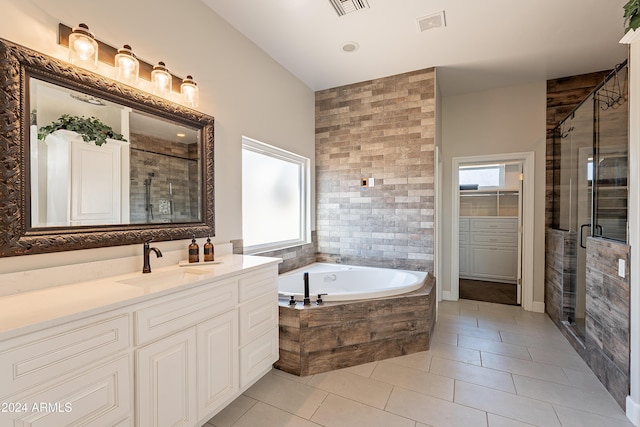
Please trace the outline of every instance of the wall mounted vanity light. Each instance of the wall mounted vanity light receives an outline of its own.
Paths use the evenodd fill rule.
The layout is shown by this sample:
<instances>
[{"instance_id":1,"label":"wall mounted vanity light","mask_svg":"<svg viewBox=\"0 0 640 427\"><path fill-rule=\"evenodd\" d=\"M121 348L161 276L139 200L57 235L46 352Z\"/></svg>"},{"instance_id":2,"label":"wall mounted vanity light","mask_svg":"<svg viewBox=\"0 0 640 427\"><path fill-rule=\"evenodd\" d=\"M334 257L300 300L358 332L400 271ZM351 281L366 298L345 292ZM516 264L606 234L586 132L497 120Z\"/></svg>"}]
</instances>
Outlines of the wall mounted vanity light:
<instances>
[{"instance_id":1,"label":"wall mounted vanity light","mask_svg":"<svg viewBox=\"0 0 640 427\"><path fill-rule=\"evenodd\" d=\"M191 75L188 75L186 79L184 79L180 87L181 92L184 104L194 108L198 106L199 102L199 90L196 83Z\"/></svg>"},{"instance_id":2,"label":"wall mounted vanity light","mask_svg":"<svg viewBox=\"0 0 640 427\"><path fill-rule=\"evenodd\" d=\"M160 61L157 65L153 67L151 74L151 80L154 86L154 93L158 95L165 96L171 93L172 87L172 77L164 62Z\"/></svg>"},{"instance_id":3,"label":"wall mounted vanity light","mask_svg":"<svg viewBox=\"0 0 640 427\"><path fill-rule=\"evenodd\" d=\"M133 60L137 61L138 73L139 78L152 82L154 88L153 93L167 98L173 98L172 93L178 93L184 105L194 108L198 106L199 96L197 85L190 75L184 80L170 73L165 64L161 62L154 66L136 57L130 46L125 45L120 50L96 39L85 24L81 24L76 28L72 29L60 22L58 43L63 46L69 47L69 60L72 64L94 69L97 68L97 60L117 69L117 80L135 87L139 87L138 80L135 76L135 66ZM92 49L95 56L90 58L92 62L86 65L80 63L80 52L82 52L82 57L86 57L92 50L91 44L84 44L84 39L78 44L76 40L83 35L87 41L92 40L95 44ZM186 91L181 88L186 83ZM130 65L134 67L129 69Z\"/></svg>"},{"instance_id":4,"label":"wall mounted vanity light","mask_svg":"<svg viewBox=\"0 0 640 427\"><path fill-rule=\"evenodd\" d=\"M92 69L96 69L98 60L98 44L93 33L89 31L89 27L82 22L78 27L74 28L68 38L69 52L69 60L72 64Z\"/></svg>"},{"instance_id":5,"label":"wall mounted vanity light","mask_svg":"<svg viewBox=\"0 0 640 427\"><path fill-rule=\"evenodd\" d=\"M135 54L132 50L131 46L125 44L117 53L114 60L117 71L117 80L135 87L138 82L139 74L139 62Z\"/></svg>"}]
</instances>

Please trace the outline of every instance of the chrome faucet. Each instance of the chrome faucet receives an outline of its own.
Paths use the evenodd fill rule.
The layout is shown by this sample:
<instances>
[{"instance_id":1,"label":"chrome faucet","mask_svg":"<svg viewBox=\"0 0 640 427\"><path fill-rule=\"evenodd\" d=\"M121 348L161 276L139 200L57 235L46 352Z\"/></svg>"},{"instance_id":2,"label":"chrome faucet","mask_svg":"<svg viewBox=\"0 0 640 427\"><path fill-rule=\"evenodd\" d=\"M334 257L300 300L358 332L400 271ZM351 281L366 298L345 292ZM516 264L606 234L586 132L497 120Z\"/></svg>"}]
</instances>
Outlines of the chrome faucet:
<instances>
[{"instance_id":1,"label":"chrome faucet","mask_svg":"<svg viewBox=\"0 0 640 427\"><path fill-rule=\"evenodd\" d=\"M146 241L148 242L144 242L143 249L143 269L142 273L151 273L150 260L150 253L151 251L155 252L157 258L162 257L162 253L159 249L154 247L150 247L150 241Z\"/></svg>"}]
</instances>

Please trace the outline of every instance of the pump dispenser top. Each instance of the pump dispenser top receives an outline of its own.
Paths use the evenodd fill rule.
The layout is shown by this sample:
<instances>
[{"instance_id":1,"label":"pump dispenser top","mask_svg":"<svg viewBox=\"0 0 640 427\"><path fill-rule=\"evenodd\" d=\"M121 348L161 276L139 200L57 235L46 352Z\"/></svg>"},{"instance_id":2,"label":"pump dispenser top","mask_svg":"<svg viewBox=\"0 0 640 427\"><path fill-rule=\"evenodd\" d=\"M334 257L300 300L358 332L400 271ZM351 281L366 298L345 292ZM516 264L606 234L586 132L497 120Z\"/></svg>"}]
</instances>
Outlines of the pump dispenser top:
<instances>
[{"instance_id":1,"label":"pump dispenser top","mask_svg":"<svg viewBox=\"0 0 640 427\"><path fill-rule=\"evenodd\" d=\"M204 246L204 262L210 262L214 261L214 245L211 243L210 236L208 236L207 241Z\"/></svg>"}]
</instances>

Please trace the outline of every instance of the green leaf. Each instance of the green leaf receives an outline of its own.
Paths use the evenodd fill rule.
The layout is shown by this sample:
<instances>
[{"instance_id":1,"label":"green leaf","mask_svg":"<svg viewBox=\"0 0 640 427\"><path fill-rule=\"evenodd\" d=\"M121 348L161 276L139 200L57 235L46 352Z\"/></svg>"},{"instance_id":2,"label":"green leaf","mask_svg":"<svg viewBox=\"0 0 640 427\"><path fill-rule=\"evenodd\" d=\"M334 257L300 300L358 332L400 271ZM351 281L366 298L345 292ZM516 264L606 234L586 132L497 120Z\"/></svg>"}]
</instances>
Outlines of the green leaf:
<instances>
[{"instance_id":1,"label":"green leaf","mask_svg":"<svg viewBox=\"0 0 640 427\"><path fill-rule=\"evenodd\" d=\"M640 25L640 0L630 0L623 6L624 12L624 18L625 33L631 29L637 29Z\"/></svg>"},{"instance_id":2,"label":"green leaf","mask_svg":"<svg viewBox=\"0 0 640 427\"><path fill-rule=\"evenodd\" d=\"M114 132L112 128L102 122L97 118L93 117L87 118L63 114L59 119L46 126L39 128L38 133L38 139L43 140L50 134L60 129L65 129L80 134L85 142L94 141L95 145L100 146L106 143L107 138L124 141L127 141L121 134Z\"/></svg>"}]
</instances>

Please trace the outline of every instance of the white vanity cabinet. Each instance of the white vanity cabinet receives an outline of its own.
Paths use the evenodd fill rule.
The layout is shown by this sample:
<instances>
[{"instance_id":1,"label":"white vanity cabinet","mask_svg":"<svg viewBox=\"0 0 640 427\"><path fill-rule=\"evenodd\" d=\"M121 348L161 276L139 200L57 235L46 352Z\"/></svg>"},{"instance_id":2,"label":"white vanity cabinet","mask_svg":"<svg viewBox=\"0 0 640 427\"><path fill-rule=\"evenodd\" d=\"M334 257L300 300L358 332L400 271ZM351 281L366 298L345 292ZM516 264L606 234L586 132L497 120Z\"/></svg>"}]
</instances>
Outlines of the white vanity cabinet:
<instances>
[{"instance_id":1,"label":"white vanity cabinet","mask_svg":"<svg viewBox=\"0 0 640 427\"><path fill-rule=\"evenodd\" d=\"M240 352L240 387L245 390L264 374L279 357L278 320L278 305L271 304L271 301L277 300L277 269L246 276L239 280L240 298L239 314L240 324L239 338Z\"/></svg>"},{"instance_id":2,"label":"white vanity cabinet","mask_svg":"<svg viewBox=\"0 0 640 427\"><path fill-rule=\"evenodd\" d=\"M130 315L125 311L97 316L21 336L7 341L0 342L0 405L0 426L40 426L44 427L69 425L88 426L116 425L129 419L132 415L132 364L130 351Z\"/></svg>"},{"instance_id":3,"label":"white vanity cabinet","mask_svg":"<svg viewBox=\"0 0 640 427\"><path fill-rule=\"evenodd\" d=\"M192 426L206 421L267 372L278 358L277 266L273 265L262 269L153 300L139 306L134 313L135 341L138 345L135 351L136 369L136 426Z\"/></svg>"},{"instance_id":4,"label":"white vanity cabinet","mask_svg":"<svg viewBox=\"0 0 640 427\"><path fill-rule=\"evenodd\" d=\"M153 300L141 306L134 313L136 344L143 344L135 351L136 365L137 426L159 426L194 425L200 417L205 416L237 391L237 329L238 279L231 279L216 283L208 284ZM143 345L155 339L151 344Z\"/></svg>"},{"instance_id":5,"label":"white vanity cabinet","mask_svg":"<svg viewBox=\"0 0 640 427\"><path fill-rule=\"evenodd\" d=\"M234 266L204 281L172 291L162 291L157 297L145 296L136 302L60 325L4 339L0 333L0 402L14 405L0 412L0 426L155 426L201 426L271 369L278 356L277 260L253 260L251 268ZM50 404L47 414L33 411L36 404ZM155 293L151 284L142 289L143 295ZM28 408L16 405L28 404Z\"/></svg>"}]
</instances>

